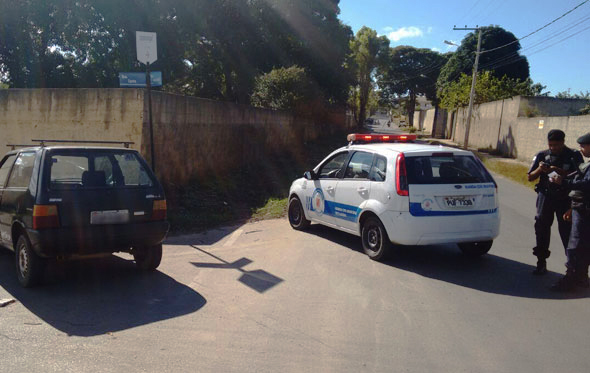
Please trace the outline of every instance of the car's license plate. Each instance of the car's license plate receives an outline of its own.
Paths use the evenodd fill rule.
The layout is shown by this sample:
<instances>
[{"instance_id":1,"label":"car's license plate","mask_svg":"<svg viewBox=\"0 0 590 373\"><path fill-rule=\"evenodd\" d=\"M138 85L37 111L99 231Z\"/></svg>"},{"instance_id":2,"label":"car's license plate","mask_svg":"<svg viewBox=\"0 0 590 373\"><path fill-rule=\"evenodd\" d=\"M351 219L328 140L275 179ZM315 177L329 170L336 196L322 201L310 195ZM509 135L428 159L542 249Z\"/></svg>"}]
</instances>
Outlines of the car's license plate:
<instances>
[{"instance_id":1,"label":"car's license plate","mask_svg":"<svg viewBox=\"0 0 590 373\"><path fill-rule=\"evenodd\" d=\"M444 197L445 206L452 209L459 208L469 208L474 206L475 204L475 197L459 196L447 196L449 197Z\"/></svg>"},{"instance_id":2,"label":"car's license plate","mask_svg":"<svg viewBox=\"0 0 590 373\"><path fill-rule=\"evenodd\" d=\"M90 217L90 224L118 224L127 223L129 220L129 210L110 210L108 211L92 211Z\"/></svg>"}]
</instances>

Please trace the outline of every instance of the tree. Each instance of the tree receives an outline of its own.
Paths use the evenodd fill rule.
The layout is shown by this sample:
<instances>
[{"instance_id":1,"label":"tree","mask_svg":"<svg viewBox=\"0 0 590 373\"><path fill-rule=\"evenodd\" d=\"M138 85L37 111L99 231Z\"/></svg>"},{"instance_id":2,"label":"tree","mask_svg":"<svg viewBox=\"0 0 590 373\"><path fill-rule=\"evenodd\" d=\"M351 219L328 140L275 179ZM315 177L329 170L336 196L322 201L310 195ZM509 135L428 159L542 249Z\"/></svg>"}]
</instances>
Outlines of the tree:
<instances>
[{"instance_id":1,"label":"tree","mask_svg":"<svg viewBox=\"0 0 590 373\"><path fill-rule=\"evenodd\" d=\"M382 95L385 101L391 102L395 99L407 97L407 102L405 106L409 121L410 126L413 126L413 119L416 102L416 96L420 94L424 95L430 100L436 102L436 82L441 68L448 59L443 55L429 49L419 49L409 46L399 46L390 50L389 57L387 65L380 69L379 74L378 83L382 90Z\"/></svg>"},{"instance_id":2,"label":"tree","mask_svg":"<svg viewBox=\"0 0 590 373\"><path fill-rule=\"evenodd\" d=\"M158 40L158 59L151 68L163 72L164 90L248 104L256 76L278 67L302 66L321 89L324 97L332 104L345 104L351 79L344 63L349 53L349 42L352 37L351 29L339 20L339 0L133 0L133 12L129 11L129 2L117 0L20 0L0 2L0 78L12 87L118 87L118 72L127 71L143 71L145 67L136 61L135 31L156 31Z\"/></svg>"},{"instance_id":3,"label":"tree","mask_svg":"<svg viewBox=\"0 0 590 373\"><path fill-rule=\"evenodd\" d=\"M480 55L478 71L491 71L494 77L501 79L504 76L513 79L524 81L530 76L529 71L529 65L527 59L519 54L521 47L515 36L511 33L498 26L490 26L486 27L482 27L482 36L481 49L484 53ZM459 47L444 66L441 70L437 85L440 90L448 84L458 79L462 73L468 75L472 74L475 58L475 53L477 49L477 42L478 36L476 31L468 34L462 41ZM504 45L508 45L499 49L488 52L484 52Z\"/></svg>"},{"instance_id":4,"label":"tree","mask_svg":"<svg viewBox=\"0 0 590 373\"><path fill-rule=\"evenodd\" d=\"M478 78L476 83L474 104L478 104L507 98L519 95L533 96L538 90L538 86L532 83L530 79L523 81L509 78L505 75L500 79L496 77L489 71L484 71L478 75ZM459 80L446 85L439 93L440 107L451 110L468 105L471 87L472 77L466 74L461 74Z\"/></svg>"},{"instance_id":5,"label":"tree","mask_svg":"<svg viewBox=\"0 0 590 373\"><path fill-rule=\"evenodd\" d=\"M356 120L359 127L363 124L367 116L367 105L373 85L373 78L378 67L384 66L387 60L387 55L389 47L389 40L384 36L378 36L376 31L364 26L357 32L354 39L350 41L351 57L351 63L356 74L356 87L352 89L358 97L358 105L354 110L357 113Z\"/></svg>"},{"instance_id":6,"label":"tree","mask_svg":"<svg viewBox=\"0 0 590 373\"><path fill-rule=\"evenodd\" d=\"M261 75L255 79L255 87L252 96L252 104L255 106L274 109L293 110L302 113L308 111L316 100L321 101L321 94L317 86L302 67L295 66L287 68L281 68L275 69L268 73Z\"/></svg>"}]
</instances>

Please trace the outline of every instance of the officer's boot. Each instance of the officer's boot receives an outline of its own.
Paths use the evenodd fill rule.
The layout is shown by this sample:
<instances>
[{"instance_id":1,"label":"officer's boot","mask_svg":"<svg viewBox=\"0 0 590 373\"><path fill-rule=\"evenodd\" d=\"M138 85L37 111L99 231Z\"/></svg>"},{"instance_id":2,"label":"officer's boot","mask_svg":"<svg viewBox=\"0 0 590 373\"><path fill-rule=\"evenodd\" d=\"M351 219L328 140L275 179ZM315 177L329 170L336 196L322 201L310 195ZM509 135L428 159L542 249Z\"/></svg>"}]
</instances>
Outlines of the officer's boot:
<instances>
[{"instance_id":1,"label":"officer's boot","mask_svg":"<svg viewBox=\"0 0 590 373\"><path fill-rule=\"evenodd\" d=\"M576 271L577 285L580 287L586 288L590 288L590 282L588 276L588 266L584 266L577 270Z\"/></svg>"},{"instance_id":2,"label":"officer's boot","mask_svg":"<svg viewBox=\"0 0 590 373\"><path fill-rule=\"evenodd\" d=\"M553 285L549 288L553 291L562 292L567 292L575 290L577 285L578 279L574 270L569 268L566 270L566 274Z\"/></svg>"},{"instance_id":3,"label":"officer's boot","mask_svg":"<svg viewBox=\"0 0 590 373\"><path fill-rule=\"evenodd\" d=\"M547 273L547 268L546 259L544 258L538 258L537 265L536 269L532 272L535 275L543 275Z\"/></svg>"}]
</instances>

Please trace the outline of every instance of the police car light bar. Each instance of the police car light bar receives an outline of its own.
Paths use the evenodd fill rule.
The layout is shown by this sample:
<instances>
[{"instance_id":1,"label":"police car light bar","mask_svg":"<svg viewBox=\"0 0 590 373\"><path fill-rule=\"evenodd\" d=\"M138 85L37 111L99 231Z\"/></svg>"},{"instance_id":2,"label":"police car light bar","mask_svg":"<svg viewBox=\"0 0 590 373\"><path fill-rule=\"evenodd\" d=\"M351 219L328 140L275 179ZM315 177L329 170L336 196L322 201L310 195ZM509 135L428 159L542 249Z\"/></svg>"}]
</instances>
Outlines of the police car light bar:
<instances>
[{"instance_id":1,"label":"police car light bar","mask_svg":"<svg viewBox=\"0 0 590 373\"><path fill-rule=\"evenodd\" d=\"M417 135L405 134L362 134L355 133L347 135L347 141L354 143L352 144L367 143L385 143L404 142L413 141L417 139Z\"/></svg>"}]
</instances>

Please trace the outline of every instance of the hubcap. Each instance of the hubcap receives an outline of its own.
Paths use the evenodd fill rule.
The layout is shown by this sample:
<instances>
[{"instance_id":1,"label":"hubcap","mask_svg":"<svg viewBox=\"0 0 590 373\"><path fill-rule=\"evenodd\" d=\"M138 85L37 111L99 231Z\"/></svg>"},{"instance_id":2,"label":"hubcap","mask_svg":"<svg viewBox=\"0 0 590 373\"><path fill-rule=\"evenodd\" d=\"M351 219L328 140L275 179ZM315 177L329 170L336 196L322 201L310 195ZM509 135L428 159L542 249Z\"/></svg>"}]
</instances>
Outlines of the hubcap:
<instances>
[{"instance_id":1,"label":"hubcap","mask_svg":"<svg viewBox=\"0 0 590 373\"><path fill-rule=\"evenodd\" d=\"M301 216L301 212L299 208L294 204L290 210L291 214L291 219L294 224L298 224L300 222Z\"/></svg>"},{"instance_id":2,"label":"hubcap","mask_svg":"<svg viewBox=\"0 0 590 373\"><path fill-rule=\"evenodd\" d=\"M25 249L21 247L19 251L19 269L22 275L26 275L28 269L29 259Z\"/></svg>"},{"instance_id":3,"label":"hubcap","mask_svg":"<svg viewBox=\"0 0 590 373\"><path fill-rule=\"evenodd\" d=\"M367 242L370 248L374 250L377 248L380 242L380 233L377 227L370 227L367 233Z\"/></svg>"}]
</instances>

